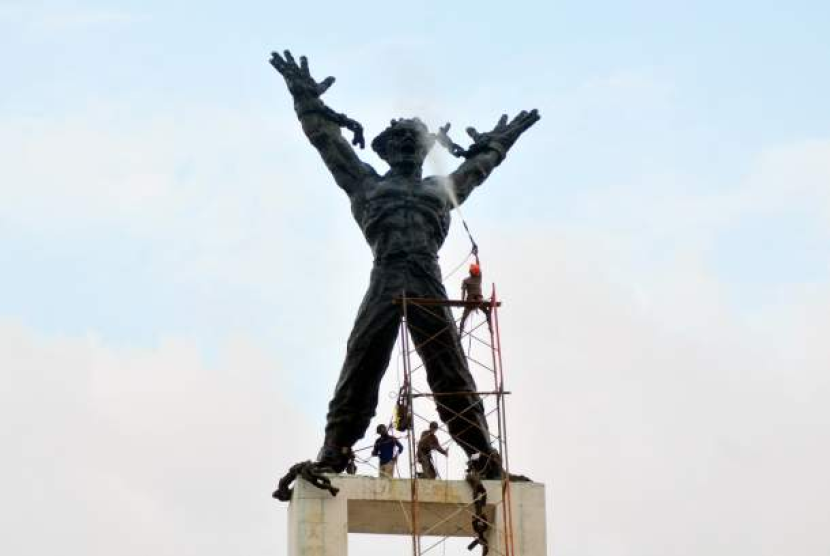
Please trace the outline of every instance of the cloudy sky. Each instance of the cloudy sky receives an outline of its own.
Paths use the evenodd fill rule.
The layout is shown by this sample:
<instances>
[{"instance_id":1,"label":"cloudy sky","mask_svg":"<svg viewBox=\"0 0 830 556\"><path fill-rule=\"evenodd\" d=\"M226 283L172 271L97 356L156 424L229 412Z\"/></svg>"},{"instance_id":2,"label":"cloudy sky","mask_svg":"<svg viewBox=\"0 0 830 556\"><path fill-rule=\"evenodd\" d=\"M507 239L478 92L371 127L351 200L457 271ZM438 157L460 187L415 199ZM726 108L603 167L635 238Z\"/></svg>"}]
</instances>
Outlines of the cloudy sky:
<instances>
[{"instance_id":1,"label":"cloudy sky","mask_svg":"<svg viewBox=\"0 0 830 556\"><path fill-rule=\"evenodd\" d=\"M560 556L830 555L830 193L830 4L819 1L458 2L230 2L0 0L0 382L1 552L16 555L285 555L285 507L268 496L288 465L316 454L326 407L372 261L342 195L301 133L283 82L267 63L270 50L286 48L308 55L314 74L339 78L326 97L332 107L362 121L370 139L393 117L418 115L430 125L488 128L502 113L537 107L543 116L463 210L481 247L486 281L496 283L505 303L501 314L513 468L547 484L550 551ZM469 246L457 219L441 258L446 271L464 260ZM435 151L428 171L447 172L457 162ZM390 373L379 412L387 419L395 377ZM385 552L355 538L353 553ZM385 166L371 151L360 155L381 171Z\"/></svg>"}]
</instances>

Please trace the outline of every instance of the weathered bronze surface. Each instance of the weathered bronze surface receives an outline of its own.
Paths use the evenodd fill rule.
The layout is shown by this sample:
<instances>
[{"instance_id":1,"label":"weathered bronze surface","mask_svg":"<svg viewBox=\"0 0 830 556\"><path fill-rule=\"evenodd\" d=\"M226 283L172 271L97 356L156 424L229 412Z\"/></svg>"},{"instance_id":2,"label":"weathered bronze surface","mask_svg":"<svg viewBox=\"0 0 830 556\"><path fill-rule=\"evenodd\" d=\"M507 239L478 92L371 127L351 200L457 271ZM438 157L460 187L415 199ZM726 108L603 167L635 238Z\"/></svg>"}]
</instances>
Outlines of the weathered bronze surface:
<instances>
[{"instance_id":1,"label":"weathered bronze surface","mask_svg":"<svg viewBox=\"0 0 830 556\"><path fill-rule=\"evenodd\" d=\"M295 110L306 136L318 151L338 186L349 196L352 213L375 257L369 285L347 344L347 354L328 411L324 445L318 457L318 465L340 472L347 466L351 446L363 436L375 413L381 379L388 365L399 330L400 306L392 300L401 296L447 300L437 256L448 233L452 208L463 203L503 160L520 135L541 118L536 110L523 111L511 120L504 114L492 130L483 134L468 127L467 131L474 143L466 149L452 142L448 135L449 123L433 135L418 118L394 120L370 145L391 168L383 175L359 159L352 145L364 148L363 128L358 122L329 108L319 97L336 81L331 76L318 83L310 74L307 58L301 56L298 64L287 49L282 56L273 52L270 62L283 77L293 98ZM452 436L468 455L492 453L483 407L465 358L448 304L412 308L407 316L408 327L426 370L432 392L455 393L436 400L438 413ZM422 176L423 161L436 141L464 160L449 176ZM354 133L351 145L341 134L342 126Z\"/></svg>"}]
</instances>

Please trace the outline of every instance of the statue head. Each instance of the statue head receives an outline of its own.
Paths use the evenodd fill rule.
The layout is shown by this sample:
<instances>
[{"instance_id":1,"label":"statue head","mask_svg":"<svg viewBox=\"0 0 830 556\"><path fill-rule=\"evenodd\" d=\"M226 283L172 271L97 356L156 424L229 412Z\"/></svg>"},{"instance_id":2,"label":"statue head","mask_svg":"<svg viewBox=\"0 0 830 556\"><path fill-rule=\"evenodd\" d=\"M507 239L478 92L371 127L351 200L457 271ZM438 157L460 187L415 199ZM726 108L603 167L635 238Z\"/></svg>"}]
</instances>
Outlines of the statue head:
<instances>
[{"instance_id":1,"label":"statue head","mask_svg":"<svg viewBox=\"0 0 830 556\"><path fill-rule=\"evenodd\" d=\"M413 170L420 169L425 159L435 142L435 137L429 131L426 125L419 118L392 120L389 126L374 139L371 145L378 155L394 169L403 170Z\"/></svg>"}]
</instances>

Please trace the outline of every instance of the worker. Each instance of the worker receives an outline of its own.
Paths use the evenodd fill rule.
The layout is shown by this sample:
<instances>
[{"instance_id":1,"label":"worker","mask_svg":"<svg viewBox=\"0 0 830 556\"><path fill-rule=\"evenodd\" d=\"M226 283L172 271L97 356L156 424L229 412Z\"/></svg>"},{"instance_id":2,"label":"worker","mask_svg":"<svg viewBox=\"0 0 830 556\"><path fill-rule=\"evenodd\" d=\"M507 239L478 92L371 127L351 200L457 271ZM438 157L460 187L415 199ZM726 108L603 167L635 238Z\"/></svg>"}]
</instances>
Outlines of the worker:
<instances>
[{"instance_id":1,"label":"worker","mask_svg":"<svg viewBox=\"0 0 830 556\"><path fill-rule=\"evenodd\" d=\"M403 445L393 436L389 434L386 425L381 424L377 426L376 431L379 436L375 441L372 456L377 456L379 459L378 476L384 478L392 478L394 474L394 470L397 457L404 449Z\"/></svg>"},{"instance_id":2,"label":"worker","mask_svg":"<svg viewBox=\"0 0 830 556\"><path fill-rule=\"evenodd\" d=\"M428 479L435 479L438 475L432 459L431 451L437 451L445 456L448 456L448 450L443 448L437 438L436 433L439 427L438 422L432 421L429 426L428 430L422 432L417 447L417 459L421 466L422 470L421 478Z\"/></svg>"},{"instance_id":3,"label":"worker","mask_svg":"<svg viewBox=\"0 0 830 556\"><path fill-rule=\"evenodd\" d=\"M491 318L491 309L484 300L482 292L482 275L480 266L478 262L469 265L469 276L462 281L462 291L461 295L463 300L469 302L476 302L480 304L473 306L468 305L464 307L459 328L459 334L463 335L466 320L472 311L480 309L484 314L486 318L488 326L492 333Z\"/></svg>"}]
</instances>

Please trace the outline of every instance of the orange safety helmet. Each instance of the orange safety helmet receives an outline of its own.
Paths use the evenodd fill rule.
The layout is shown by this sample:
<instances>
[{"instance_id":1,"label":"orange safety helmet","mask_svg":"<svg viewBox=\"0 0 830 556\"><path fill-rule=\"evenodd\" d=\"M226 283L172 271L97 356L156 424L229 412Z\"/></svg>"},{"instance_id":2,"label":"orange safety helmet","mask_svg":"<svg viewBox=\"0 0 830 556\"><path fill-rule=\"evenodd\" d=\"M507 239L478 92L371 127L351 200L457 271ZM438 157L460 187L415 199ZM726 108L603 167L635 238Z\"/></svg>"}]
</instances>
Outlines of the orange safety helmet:
<instances>
[{"instance_id":1,"label":"orange safety helmet","mask_svg":"<svg viewBox=\"0 0 830 556\"><path fill-rule=\"evenodd\" d=\"M481 274L481 270L479 265L475 263L474 263L470 265L469 270L470 274L474 276L478 276Z\"/></svg>"}]
</instances>

